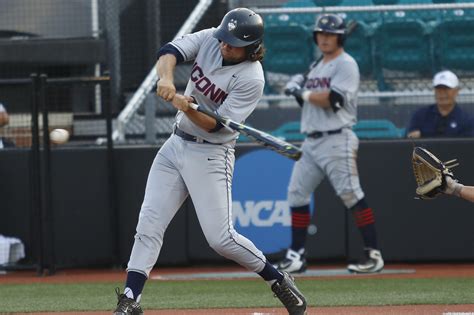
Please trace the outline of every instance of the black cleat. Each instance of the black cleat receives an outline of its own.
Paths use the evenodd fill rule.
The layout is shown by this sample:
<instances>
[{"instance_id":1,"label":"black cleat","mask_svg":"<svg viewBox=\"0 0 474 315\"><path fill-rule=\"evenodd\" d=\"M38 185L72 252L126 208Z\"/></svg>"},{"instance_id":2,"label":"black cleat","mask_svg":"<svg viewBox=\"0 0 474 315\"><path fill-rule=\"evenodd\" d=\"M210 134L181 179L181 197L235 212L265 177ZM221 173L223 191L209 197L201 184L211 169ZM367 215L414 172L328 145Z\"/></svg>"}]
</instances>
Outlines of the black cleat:
<instances>
[{"instance_id":1,"label":"black cleat","mask_svg":"<svg viewBox=\"0 0 474 315\"><path fill-rule=\"evenodd\" d=\"M307 315L306 309L307 305L306 300L302 293L298 289L295 284L293 278L290 274L286 272L282 272L284 277L281 283L275 282L271 288L275 295L284 305L288 311L290 315Z\"/></svg>"},{"instance_id":2,"label":"black cleat","mask_svg":"<svg viewBox=\"0 0 474 315\"><path fill-rule=\"evenodd\" d=\"M118 298L117 306L113 314L116 315L143 315L143 311L139 303L132 299L127 297L125 294L120 294L119 288L116 288L117 300Z\"/></svg>"}]
</instances>

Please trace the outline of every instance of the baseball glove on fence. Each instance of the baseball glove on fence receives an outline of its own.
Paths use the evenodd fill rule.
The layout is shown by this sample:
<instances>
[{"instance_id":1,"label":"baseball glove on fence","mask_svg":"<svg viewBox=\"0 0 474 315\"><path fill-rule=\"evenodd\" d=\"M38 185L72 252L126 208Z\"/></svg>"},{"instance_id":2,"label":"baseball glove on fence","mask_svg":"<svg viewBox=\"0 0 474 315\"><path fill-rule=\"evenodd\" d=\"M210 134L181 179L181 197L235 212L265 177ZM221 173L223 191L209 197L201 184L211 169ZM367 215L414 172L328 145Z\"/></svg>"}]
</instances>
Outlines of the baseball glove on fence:
<instances>
[{"instance_id":1,"label":"baseball glove on fence","mask_svg":"<svg viewBox=\"0 0 474 315\"><path fill-rule=\"evenodd\" d=\"M441 193L448 193L447 191L450 187L448 185L448 180L450 183L457 182L454 178L452 171L450 169L458 165L455 159L445 162L440 161L436 156L429 151L421 147L414 147L412 155L412 162L414 174L417 184L416 193L420 199L432 199Z\"/></svg>"}]
</instances>

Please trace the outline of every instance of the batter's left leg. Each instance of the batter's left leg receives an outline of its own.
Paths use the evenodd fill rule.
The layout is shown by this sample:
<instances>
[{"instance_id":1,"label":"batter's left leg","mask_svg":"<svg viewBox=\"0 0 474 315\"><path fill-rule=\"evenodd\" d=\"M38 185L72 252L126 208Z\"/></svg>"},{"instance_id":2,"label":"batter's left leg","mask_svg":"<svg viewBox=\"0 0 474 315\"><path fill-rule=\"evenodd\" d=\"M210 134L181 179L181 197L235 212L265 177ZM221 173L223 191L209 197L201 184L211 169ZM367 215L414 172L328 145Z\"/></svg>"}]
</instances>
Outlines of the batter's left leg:
<instances>
[{"instance_id":1,"label":"batter's left leg","mask_svg":"<svg viewBox=\"0 0 474 315\"><path fill-rule=\"evenodd\" d=\"M234 159L234 149L217 146L213 148L209 148L205 151L197 151L200 147L187 151L188 157L182 171L183 178L193 202L203 232L209 244L216 252L225 257L233 260L250 270L257 272L262 271L266 263L266 259L263 254L250 240L236 232L233 225L232 216L232 206L231 187L235 157Z\"/></svg>"},{"instance_id":2,"label":"batter's left leg","mask_svg":"<svg viewBox=\"0 0 474 315\"><path fill-rule=\"evenodd\" d=\"M260 250L248 239L237 232L234 228L232 220L232 204L231 189L234 161L234 149L218 147L210 148L206 151L202 151L201 146L187 152L187 160L182 173L185 182L195 207L196 213L206 239L211 247L219 254L238 263L244 267L259 274L270 286L275 296L279 298L290 314L306 314L306 301L304 296L297 288L292 277L285 273L281 273L272 266Z\"/></svg>"}]
</instances>

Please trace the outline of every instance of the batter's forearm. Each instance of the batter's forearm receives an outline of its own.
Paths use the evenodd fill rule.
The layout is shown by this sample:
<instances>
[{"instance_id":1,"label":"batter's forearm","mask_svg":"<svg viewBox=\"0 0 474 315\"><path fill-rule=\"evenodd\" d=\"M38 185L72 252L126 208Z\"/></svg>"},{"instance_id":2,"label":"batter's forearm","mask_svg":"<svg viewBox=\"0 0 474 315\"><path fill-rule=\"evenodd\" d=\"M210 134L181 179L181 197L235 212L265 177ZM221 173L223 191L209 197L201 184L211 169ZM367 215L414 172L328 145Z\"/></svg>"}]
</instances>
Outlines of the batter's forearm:
<instances>
[{"instance_id":1,"label":"batter's forearm","mask_svg":"<svg viewBox=\"0 0 474 315\"><path fill-rule=\"evenodd\" d=\"M307 101L313 105L318 106L322 108L329 108L330 106L329 96L329 92L318 92L306 91L304 92L309 92L309 94L307 94Z\"/></svg>"},{"instance_id":2,"label":"batter's forearm","mask_svg":"<svg viewBox=\"0 0 474 315\"><path fill-rule=\"evenodd\" d=\"M174 71L177 61L175 56L171 54L165 54L167 55L162 55L159 59L156 65L156 69L160 79L164 79L173 82L174 78Z\"/></svg>"},{"instance_id":3,"label":"batter's forearm","mask_svg":"<svg viewBox=\"0 0 474 315\"><path fill-rule=\"evenodd\" d=\"M185 112L185 115L194 123L201 128L208 132L214 129L215 129L217 122L215 119L197 111L190 109Z\"/></svg>"}]
</instances>

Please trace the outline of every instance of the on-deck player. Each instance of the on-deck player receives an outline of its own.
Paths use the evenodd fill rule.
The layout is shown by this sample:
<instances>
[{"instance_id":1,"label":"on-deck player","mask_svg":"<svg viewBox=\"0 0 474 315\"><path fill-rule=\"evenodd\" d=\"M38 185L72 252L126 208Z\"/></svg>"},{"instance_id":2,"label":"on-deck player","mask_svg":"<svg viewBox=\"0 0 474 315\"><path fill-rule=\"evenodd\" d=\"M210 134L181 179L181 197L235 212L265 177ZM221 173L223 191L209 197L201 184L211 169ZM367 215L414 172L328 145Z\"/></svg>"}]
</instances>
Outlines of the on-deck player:
<instances>
[{"instance_id":1,"label":"on-deck player","mask_svg":"<svg viewBox=\"0 0 474 315\"><path fill-rule=\"evenodd\" d=\"M127 270L127 278L124 293L118 294L118 303L114 314L143 314L139 303L145 282L158 258L167 226L189 194L192 199L201 227L210 246L221 255L233 260L248 269L257 273L270 285L272 290L292 315L306 314L306 300L295 286L293 278L287 273L276 270L250 240L237 233L233 226L232 213L231 186L234 162L234 146L238 133L225 128L214 119L191 109L189 103L193 102L238 122L242 122L251 114L263 92L264 84L263 69L259 61L263 59L264 51L262 43L264 29L262 18L249 9L239 8L228 12L217 29L213 28L186 35L163 46L159 51L157 69L160 79L157 86L158 95L173 104L178 110L173 133L159 151L150 170L132 251ZM184 95L177 94L173 81L173 72L177 63L194 60L189 82Z\"/></svg>"},{"instance_id":2,"label":"on-deck player","mask_svg":"<svg viewBox=\"0 0 474 315\"><path fill-rule=\"evenodd\" d=\"M313 37L323 56L322 60L310 69L306 77L299 75L294 76L286 86L285 93L294 96L302 107L301 130L307 136L302 146L303 157L295 163L288 188L288 201L291 209L292 223L292 242L284 259L275 265L280 270L290 272L301 272L306 269L305 246L308 226L310 222L310 197L326 175L333 188L348 210L352 212L363 239L367 260L359 264L350 264L348 268L350 272L365 273L379 272L383 269L384 263L377 244L374 215L367 203L360 185L356 162L359 141L351 128L357 121L357 96L359 85L359 70L356 61L343 50L345 26L342 18L334 14L324 14L317 19Z\"/></svg>"}]
</instances>

